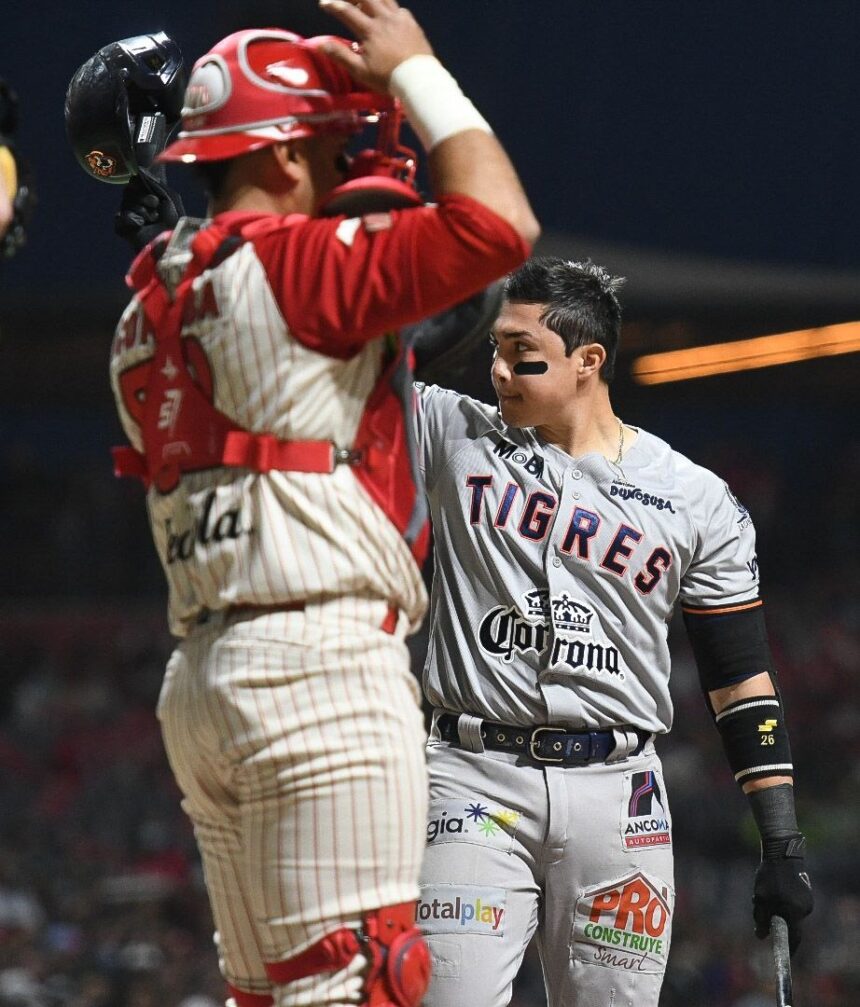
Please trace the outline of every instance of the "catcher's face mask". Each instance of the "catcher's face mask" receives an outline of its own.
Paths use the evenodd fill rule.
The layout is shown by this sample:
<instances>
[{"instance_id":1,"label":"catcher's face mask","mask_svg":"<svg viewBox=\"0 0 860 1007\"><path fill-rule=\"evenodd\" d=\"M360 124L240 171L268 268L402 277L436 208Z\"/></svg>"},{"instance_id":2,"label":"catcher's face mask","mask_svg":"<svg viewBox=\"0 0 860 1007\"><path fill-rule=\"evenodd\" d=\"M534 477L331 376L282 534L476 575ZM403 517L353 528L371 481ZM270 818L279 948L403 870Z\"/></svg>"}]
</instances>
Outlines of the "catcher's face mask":
<instances>
[{"instance_id":1,"label":"catcher's face mask","mask_svg":"<svg viewBox=\"0 0 860 1007\"><path fill-rule=\"evenodd\" d=\"M333 213L346 212L345 205L357 201L367 213L369 188L377 193L388 209L422 202L413 185L416 166L415 153L399 144L402 114L397 100L389 96L363 91L343 68L321 52L320 45L331 40L349 47L350 41L333 36L303 37L280 29L242 30L227 37L195 63L185 92L179 136L157 159L161 162L217 161L232 158L291 139L329 134L356 134L370 126L376 126L375 147L362 151L353 159L345 183L330 196L323 212Z\"/></svg>"}]
</instances>

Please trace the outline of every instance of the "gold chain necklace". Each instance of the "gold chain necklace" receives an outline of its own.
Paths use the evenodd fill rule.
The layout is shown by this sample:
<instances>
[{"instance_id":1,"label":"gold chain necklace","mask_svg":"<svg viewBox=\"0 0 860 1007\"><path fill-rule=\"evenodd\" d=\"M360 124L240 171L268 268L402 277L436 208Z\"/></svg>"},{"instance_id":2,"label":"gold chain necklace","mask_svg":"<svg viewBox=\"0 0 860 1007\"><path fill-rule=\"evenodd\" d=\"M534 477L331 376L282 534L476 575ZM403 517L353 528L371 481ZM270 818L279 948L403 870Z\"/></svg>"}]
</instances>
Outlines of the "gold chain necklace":
<instances>
[{"instance_id":1,"label":"gold chain necklace","mask_svg":"<svg viewBox=\"0 0 860 1007\"><path fill-rule=\"evenodd\" d=\"M614 460L613 464L620 466L622 460L624 443L624 424L618 417L619 429L619 436L618 449L616 457Z\"/></svg>"}]
</instances>

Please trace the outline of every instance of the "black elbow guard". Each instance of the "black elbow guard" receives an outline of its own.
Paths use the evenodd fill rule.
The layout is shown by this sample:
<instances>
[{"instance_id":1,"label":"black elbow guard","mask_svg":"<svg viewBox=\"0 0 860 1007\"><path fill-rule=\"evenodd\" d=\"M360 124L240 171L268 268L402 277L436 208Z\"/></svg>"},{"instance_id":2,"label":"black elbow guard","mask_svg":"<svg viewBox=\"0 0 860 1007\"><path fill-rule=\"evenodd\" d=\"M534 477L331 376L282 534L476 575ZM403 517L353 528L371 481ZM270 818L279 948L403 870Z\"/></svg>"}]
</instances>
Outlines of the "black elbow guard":
<instances>
[{"instance_id":1,"label":"black elbow guard","mask_svg":"<svg viewBox=\"0 0 860 1007\"><path fill-rule=\"evenodd\" d=\"M683 606L683 617L697 666L702 687L706 693L729 686L763 672L773 675L774 665L768 641L761 599L735 605L708 608Z\"/></svg>"},{"instance_id":2,"label":"black elbow guard","mask_svg":"<svg viewBox=\"0 0 860 1007\"><path fill-rule=\"evenodd\" d=\"M774 664L767 637L762 602L757 599L735 605L705 608L684 606L684 619L696 662L703 691L707 694L764 673L775 679ZM765 776L793 776L789 742L779 693L741 699L724 708L715 718L735 780L742 784Z\"/></svg>"}]
</instances>

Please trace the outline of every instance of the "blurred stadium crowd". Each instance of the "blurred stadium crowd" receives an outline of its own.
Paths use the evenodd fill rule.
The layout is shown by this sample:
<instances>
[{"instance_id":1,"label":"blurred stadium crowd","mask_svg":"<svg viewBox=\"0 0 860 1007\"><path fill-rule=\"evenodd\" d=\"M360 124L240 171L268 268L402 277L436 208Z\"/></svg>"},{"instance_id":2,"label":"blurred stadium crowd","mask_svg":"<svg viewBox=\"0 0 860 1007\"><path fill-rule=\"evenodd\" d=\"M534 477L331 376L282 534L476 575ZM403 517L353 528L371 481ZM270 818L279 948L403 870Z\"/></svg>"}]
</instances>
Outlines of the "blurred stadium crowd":
<instances>
[{"instance_id":1,"label":"blurred stadium crowd","mask_svg":"<svg viewBox=\"0 0 860 1007\"><path fill-rule=\"evenodd\" d=\"M63 467L8 439L2 442L5 491L0 502L0 525L8 530L0 623L3 686L0 692L0 1007L213 1007L223 1002L209 915L193 841L163 754L154 708L170 640L164 628L160 574L147 536L138 488L114 483L104 463ZM860 778L860 592L854 575L860 556L855 488L860 484L860 443L838 445L839 476L793 481L793 458L762 449L757 455L705 442L695 456L728 479L756 519L772 639L791 721L801 825L808 836L817 901L794 966L798 1003L842 1007L860 1002L860 966L856 954L860 920L860 877L856 869L856 836ZM768 1007L773 1001L769 947L752 936L751 879L758 857L754 826L728 770L704 705L683 630L673 625L675 728L660 744L672 803L677 855L677 904L670 966L661 1003L666 1007ZM537 956L530 948L512 1007L540 1007L544 1002ZM416 670L420 665L423 640L413 640Z\"/></svg>"}]
</instances>

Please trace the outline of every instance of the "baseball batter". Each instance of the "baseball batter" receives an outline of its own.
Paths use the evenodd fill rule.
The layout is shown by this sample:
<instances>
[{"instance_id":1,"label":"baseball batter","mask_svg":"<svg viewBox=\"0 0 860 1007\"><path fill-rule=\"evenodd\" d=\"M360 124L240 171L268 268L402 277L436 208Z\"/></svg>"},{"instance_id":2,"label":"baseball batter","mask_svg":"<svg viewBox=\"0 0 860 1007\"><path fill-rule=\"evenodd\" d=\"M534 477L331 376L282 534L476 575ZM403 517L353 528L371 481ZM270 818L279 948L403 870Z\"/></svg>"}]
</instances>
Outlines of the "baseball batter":
<instances>
[{"instance_id":1,"label":"baseball batter","mask_svg":"<svg viewBox=\"0 0 860 1007\"><path fill-rule=\"evenodd\" d=\"M413 919L426 812L425 739L404 637L419 624L427 604L419 566L427 536L411 421L411 375L398 329L464 299L524 260L538 229L512 166L486 123L435 57L419 25L393 0L322 0L361 43L328 37L307 40L281 30L246 30L227 37L196 63L187 86L180 134L162 159L194 163L210 191L212 216L203 222L184 218L140 253L128 276L135 293L117 328L110 366L116 404L131 446L116 452L118 471L144 479L153 538L168 581L170 626L181 641L170 660L158 708L167 751L195 829L217 930L216 943L232 1002L240 1007L417 1006L426 987L429 958ZM362 172L350 168L346 142L364 122L394 121L401 104L427 150L437 204L427 207L391 169L391 149L364 151ZM360 205L363 191L400 199L400 211L319 216L324 202L336 196Z\"/></svg>"},{"instance_id":2,"label":"baseball batter","mask_svg":"<svg viewBox=\"0 0 860 1007\"><path fill-rule=\"evenodd\" d=\"M418 918L431 950L434 970L426 1007L503 1007L529 940L537 933L550 1007L656 1007L670 946L674 904L672 815L653 738L672 727L667 626L675 604L681 603L702 681L736 779L748 794L762 836L763 858L755 883L755 922L760 937L767 933L773 913L788 919L793 947L812 901L794 809L791 756L762 615L754 530L749 513L718 477L674 451L666 442L616 417L609 396L620 329L619 283L596 265L534 258L508 278L503 307L492 332L497 409L439 387L419 387L418 433L434 532L435 566L424 690L435 710L429 747L430 807Z\"/></svg>"}]
</instances>

